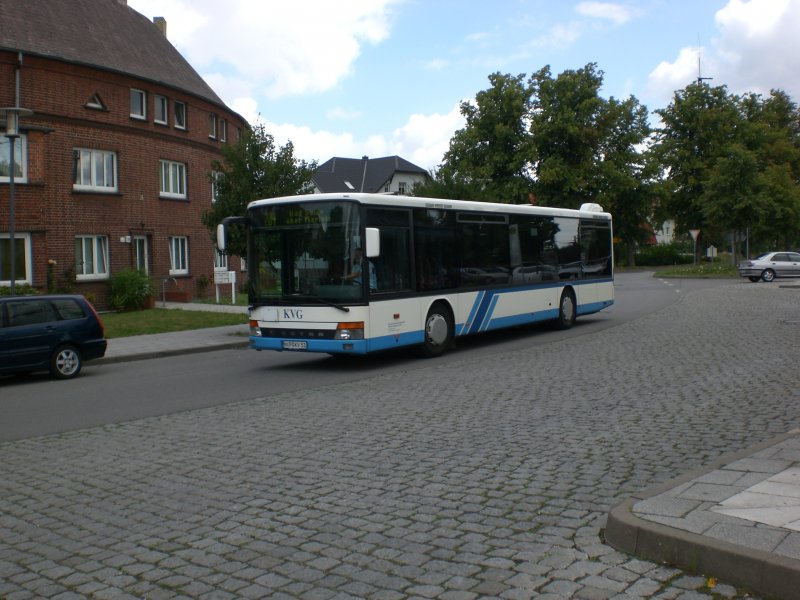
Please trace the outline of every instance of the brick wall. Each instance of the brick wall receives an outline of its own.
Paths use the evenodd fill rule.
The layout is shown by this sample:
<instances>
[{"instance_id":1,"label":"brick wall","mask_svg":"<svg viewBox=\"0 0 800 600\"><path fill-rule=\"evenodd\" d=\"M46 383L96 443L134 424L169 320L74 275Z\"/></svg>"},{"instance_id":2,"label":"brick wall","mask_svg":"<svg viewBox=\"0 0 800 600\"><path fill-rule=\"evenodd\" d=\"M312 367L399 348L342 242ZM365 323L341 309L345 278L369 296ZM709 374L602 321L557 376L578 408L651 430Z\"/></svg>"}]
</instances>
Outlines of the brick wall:
<instances>
[{"instance_id":1,"label":"brick wall","mask_svg":"<svg viewBox=\"0 0 800 600\"><path fill-rule=\"evenodd\" d=\"M213 160L221 160L220 141L208 138L208 115L212 112L228 122L228 143L237 140L236 129L247 125L237 114L198 97L154 83L119 74L27 55L20 73L21 105L34 111L34 115L23 119L23 132L27 134L28 182L15 185L15 231L31 235L33 254L33 284L46 290L48 260L55 260L54 273L58 282L75 269L75 235L107 235L111 273L133 266L133 236L148 236L150 270L160 294L162 281L169 276L169 236L186 236L189 241L189 275L169 280L169 289L194 297L198 291L197 279L203 276L213 281L213 249L209 233L199 219L211 204L211 186L208 176ZM73 190L73 153L76 148L110 151L117 153L118 192L110 193L84 192ZM166 199L159 196L159 171L161 158L186 164L186 200ZM0 52L0 106L14 105L14 53ZM141 121L130 117L130 88L147 91L147 121ZM73 279L76 293L92 293L101 307L107 302L107 281L82 282ZM155 93L169 98L169 125L153 123ZM187 107L187 130L174 128L174 100L182 101ZM0 231L8 231L8 211L0 211ZM0 183L0 203L7 207L8 185ZM99 98L105 109L89 108L86 103ZM238 260L232 260L230 268L238 268ZM213 293L213 285L205 293Z\"/></svg>"}]
</instances>

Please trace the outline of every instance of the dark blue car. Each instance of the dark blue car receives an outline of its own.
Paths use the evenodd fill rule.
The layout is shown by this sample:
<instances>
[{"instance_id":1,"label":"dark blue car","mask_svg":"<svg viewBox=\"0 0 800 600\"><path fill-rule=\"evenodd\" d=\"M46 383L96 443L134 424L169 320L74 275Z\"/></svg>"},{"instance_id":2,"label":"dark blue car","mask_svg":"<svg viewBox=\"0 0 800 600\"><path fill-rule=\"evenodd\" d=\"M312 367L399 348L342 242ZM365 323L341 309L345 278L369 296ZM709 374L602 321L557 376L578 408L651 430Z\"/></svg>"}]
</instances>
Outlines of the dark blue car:
<instances>
[{"instance_id":1,"label":"dark blue car","mask_svg":"<svg viewBox=\"0 0 800 600\"><path fill-rule=\"evenodd\" d=\"M81 295L47 295L46 296L0 297L0 373L25 373L33 371L48 370L54 378L67 379L79 375L83 362L104 357L107 345L101 320L92 305Z\"/></svg>"}]
</instances>

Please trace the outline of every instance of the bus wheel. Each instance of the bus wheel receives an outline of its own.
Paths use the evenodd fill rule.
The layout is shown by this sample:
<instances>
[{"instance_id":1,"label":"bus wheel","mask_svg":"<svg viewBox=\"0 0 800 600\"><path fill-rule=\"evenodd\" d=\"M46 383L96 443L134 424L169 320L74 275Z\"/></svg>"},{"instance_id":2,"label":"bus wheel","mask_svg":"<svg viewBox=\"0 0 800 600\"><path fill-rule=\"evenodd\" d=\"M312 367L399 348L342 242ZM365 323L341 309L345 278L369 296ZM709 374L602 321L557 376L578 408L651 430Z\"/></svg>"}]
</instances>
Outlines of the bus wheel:
<instances>
[{"instance_id":1,"label":"bus wheel","mask_svg":"<svg viewBox=\"0 0 800 600\"><path fill-rule=\"evenodd\" d=\"M424 335L425 337L422 348L422 352L425 357L437 357L441 355L452 345L453 335L453 320L449 310L442 303L437 303L432 306L425 320Z\"/></svg>"},{"instance_id":2,"label":"bus wheel","mask_svg":"<svg viewBox=\"0 0 800 600\"><path fill-rule=\"evenodd\" d=\"M576 303L574 294L572 290L568 288L565 288L562 293L559 305L559 314L556 324L558 329L565 330L570 328L574 325L576 318Z\"/></svg>"}]
</instances>

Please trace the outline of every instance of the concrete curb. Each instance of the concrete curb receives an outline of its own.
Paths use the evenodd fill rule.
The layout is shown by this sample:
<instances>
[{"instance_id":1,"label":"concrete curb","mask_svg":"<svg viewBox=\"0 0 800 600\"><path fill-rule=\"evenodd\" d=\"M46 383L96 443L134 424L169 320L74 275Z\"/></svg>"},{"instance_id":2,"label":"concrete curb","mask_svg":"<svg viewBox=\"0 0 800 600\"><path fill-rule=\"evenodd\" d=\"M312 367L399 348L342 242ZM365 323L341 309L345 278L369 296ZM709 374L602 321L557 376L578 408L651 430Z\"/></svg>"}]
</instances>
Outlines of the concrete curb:
<instances>
[{"instance_id":1,"label":"concrete curb","mask_svg":"<svg viewBox=\"0 0 800 600\"><path fill-rule=\"evenodd\" d=\"M245 348L249 346L249 339L242 340L233 340L229 342L222 342L205 346L156 350L133 353L116 356L106 356L102 358L91 361L91 365L111 364L138 361L162 357L169 357L181 355L202 353L228 349L241 348Z\"/></svg>"},{"instance_id":2,"label":"concrete curb","mask_svg":"<svg viewBox=\"0 0 800 600\"><path fill-rule=\"evenodd\" d=\"M764 551L727 542L640 518L634 514L633 508L637 502L656 496L736 461L745 458L794 436L800 433L796 430L731 455L726 456L711 464L654 487L648 488L613 507L609 513L604 537L606 542L617 550L651 561L671 564L685 570L715 577L745 588L764 597L797 598L800 588L800 561Z\"/></svg>"}]
</instances>

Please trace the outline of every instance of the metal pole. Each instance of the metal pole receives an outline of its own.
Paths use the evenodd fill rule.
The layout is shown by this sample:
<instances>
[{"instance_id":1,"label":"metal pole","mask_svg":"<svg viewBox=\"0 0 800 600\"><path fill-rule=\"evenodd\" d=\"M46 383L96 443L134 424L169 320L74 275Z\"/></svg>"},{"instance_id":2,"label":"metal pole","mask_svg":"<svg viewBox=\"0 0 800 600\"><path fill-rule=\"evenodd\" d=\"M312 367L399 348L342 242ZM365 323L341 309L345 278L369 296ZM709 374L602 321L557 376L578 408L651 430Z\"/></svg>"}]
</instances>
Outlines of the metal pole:
<instances>
[{"instance_id":1,"label":"metal pole","mask_svg":"<svg viewBox=\"0 0 800 600\"><path fill-rule=\"evenodd\" d=\"M9 229L10 251L10 295L15 296L16 265L15 248L15 165L15 137L9 136L10 149L10 166L9 189Z\"/></svg>"}]
</instances>

